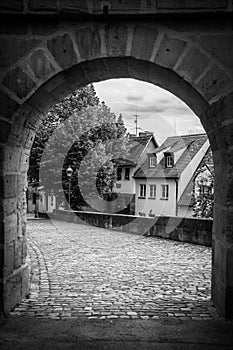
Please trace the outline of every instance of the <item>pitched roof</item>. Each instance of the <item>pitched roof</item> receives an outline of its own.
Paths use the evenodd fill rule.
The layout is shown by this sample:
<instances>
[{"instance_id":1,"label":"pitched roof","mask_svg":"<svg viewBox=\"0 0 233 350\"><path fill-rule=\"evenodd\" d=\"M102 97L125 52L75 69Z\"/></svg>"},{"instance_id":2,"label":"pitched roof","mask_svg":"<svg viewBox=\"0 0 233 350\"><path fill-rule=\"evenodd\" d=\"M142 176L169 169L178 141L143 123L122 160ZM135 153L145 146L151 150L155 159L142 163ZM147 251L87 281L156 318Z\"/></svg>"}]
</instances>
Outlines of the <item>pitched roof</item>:
<instances>
[{"instance_id":1,"label":"pitched roof","mask_svg":"<svg viewBox=\"0 0 233 350\"><path fill-rule=\"evenodd\" d=\"M196 134L194 135L187 135L171 137L168 137L160 147L156 149L156 153L159 153L163 151L176 152L176 151L184 149L184 151L176 163L172 168L165 168L165 158L163 157L158 165L154 168L149 168L149 165L147 161L135 172L134 177L137 178L179 178L179 177L183 171L207 140L207 134Z\"/></svg>"},{"instance_id":2,"label":"pitched roof","mask_svg":"<svg viewBox=\"0 0 233 350\"><path fill-rule=\"evenodd\" d=\"M127 159L123 159L119 161L119 165L136 165L138 162L143 152L150 141L154 142L155 148L158 146L153 134L147 134L149 135L137 136L131 136L130 138L127 146L129 150L129 155Z\"/></svg>"},{"instance_id":3,"label":"pitched roof","mask_svg":"<svg viewBox=\"0 0 233 350\"><path fill-rule=\"evenodd\" d=\"M214 171L214 167L212 153L211 148L209 147L206 153L199 166L193 175L180 198L178 202L178 205L188 206L192 206L194 204L193 199L192 192L193 194L194 180L195 178L199 169L206 165L212 174Z\"/></svg>"}]
</instances>

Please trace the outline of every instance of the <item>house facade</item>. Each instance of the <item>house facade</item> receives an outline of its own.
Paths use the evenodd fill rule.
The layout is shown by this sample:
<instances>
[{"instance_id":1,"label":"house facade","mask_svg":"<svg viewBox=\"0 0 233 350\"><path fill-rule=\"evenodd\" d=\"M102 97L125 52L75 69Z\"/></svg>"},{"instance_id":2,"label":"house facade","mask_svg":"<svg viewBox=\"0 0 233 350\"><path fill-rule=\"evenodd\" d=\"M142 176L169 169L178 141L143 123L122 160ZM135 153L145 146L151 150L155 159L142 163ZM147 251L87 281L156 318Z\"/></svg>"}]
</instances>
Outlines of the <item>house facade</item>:
<instances>
[{"instance_id":1,"label":"house facade","mask_svg":"<svg viewBox=\"0 0 233 350\"><path fill-rule=\"evenodd\" d=\"M192 197L193 187L192 187L194 176L210 149L209 141L206 134L197 134L195 135L189 135L168 137L161 146L156 149L153 161L149 158L136 170L134 176L136 189L135 204L135 214L142 216L174 216L193 217L192 204ZM189 197L186 195L190 189ZM184 195L186 199L184 204Z\"/></svg>"},{"instance_id":2,"label":"house facade","mask_svg":"<svg viewBox=\"0 0 233 350\"><path fill-rule=\"evenodd\" d=\"M115 206L115 211L127 214L135 214L135 203L136 185L134 177L135 172L146 160L150 159L154 159L156 150L159 147L152 133L144 132L139 134L139 136L130 136L128 145L129 153L127 159L123 159L118 162L117 173L117 180L113 189L113 191L116 195Z\"/></svg>"}]
</instances>

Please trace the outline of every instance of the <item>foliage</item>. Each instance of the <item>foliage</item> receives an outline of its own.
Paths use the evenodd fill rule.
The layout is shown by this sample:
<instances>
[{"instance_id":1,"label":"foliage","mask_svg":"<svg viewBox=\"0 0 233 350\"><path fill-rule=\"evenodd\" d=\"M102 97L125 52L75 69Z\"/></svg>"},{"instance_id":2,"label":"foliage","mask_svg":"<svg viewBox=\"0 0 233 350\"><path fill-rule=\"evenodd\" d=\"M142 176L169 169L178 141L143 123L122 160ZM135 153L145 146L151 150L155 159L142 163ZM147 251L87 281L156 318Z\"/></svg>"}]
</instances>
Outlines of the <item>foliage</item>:
<instances>
[{"instance_id":1,"label":"foliage","mask_svg":"<svg viewBox=\"0 0 233 350\"><path fill-rule=\"evenodd\" d=\"M66 170L70 165L73 170L71 181L71 201L73 209L78 209L87 202L90 197L97 196L103 196L111 194L116 175L116 166L115 159L127 157L127 139L125 135L125 129L123 124L122 117L117 118L104 103L78 111L76 110L72 117L68 119L58 127L49 141L42 159L42 163L43 185L48 189L52 189L56 192L61 191L63 186L66 197L68 193L69 181L66 174Z\"/></svg>"},{"instance_id":2,"label":"foliage","mask_svg":"<svg viewBox=\"0 0 233 350\"><path fill-rule=\"evenodd\" d=\"M199 168L195 176L195 182L193 196L193 216L196 217L209 218L213 218L214 195L214 174L213 167L209 166L208 167L208 163Z\"/></svg>"},{"instance_id":3,"label":"foliage","mask_svg":"<svg viewBox=\"0 0 233 350\"><path fill-rule=\"evenodd\" d=\"M73 115L74 111L76 113L84 108L90 106L94 106L99 104L99 100L95 92L94 88L92 84L87 86L76 91L69 96L65 98L59 103L53 106L42 123L35 137L32 147L29 161L28 180L30 185L38 186L39 182L39 171L41 158L46 144L50 137L53 133L56 128L63 122Z\"/></svg>"}]
</instances>

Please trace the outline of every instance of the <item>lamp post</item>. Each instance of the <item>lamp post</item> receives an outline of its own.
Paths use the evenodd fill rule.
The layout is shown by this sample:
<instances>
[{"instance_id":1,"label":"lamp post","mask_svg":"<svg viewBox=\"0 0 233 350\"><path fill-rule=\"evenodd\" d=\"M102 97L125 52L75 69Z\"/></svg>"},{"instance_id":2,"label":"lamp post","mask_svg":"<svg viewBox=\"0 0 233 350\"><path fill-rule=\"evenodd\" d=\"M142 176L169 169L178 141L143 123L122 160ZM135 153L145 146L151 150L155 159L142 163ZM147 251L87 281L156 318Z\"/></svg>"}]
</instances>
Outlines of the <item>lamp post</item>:
<instances>
[{"instance_id":1,"label":"lamp post","mask_svg":"<svg viewBox=\"0 0 233 350\"><path fill-rule=\"evenodd\" d=\"M66 171L67 177L68 177L69 185L69 192L68 194L69 198L68 196L69 200L69 214L70 216L70 211L71 195L71 179L73 172L73 170L70 166L70 164Z\"/></svg>"}]
</instances>

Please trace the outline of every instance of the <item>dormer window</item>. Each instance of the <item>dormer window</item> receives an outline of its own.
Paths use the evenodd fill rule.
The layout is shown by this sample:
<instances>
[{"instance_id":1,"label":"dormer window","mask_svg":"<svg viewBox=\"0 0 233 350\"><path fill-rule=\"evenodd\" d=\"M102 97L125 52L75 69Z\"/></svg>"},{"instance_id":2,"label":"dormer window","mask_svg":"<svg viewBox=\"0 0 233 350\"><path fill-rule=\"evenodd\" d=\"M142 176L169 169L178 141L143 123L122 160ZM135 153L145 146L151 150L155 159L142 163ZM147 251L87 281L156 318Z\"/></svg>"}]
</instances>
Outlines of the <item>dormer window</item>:
<instances>
[{"instance_id":1,"label":"dormer window","mask_svg":"<svg viewBox=\"0 0 233 350\"><path fill-rule=\"evenodd\" d=\"M156 155L152 154L150 154L149 157L149 167L151 168L155 168L157 164L157 162Z\"/></svg>"},{"instance_id":2,"label":"dormer window","mask_svg":"<svg viewBox=\"0 0 233 350\"><path fill-rule=\"evenodd\" d=\"M165 158L165 168L172 168L174 165L174 157L173 153L168 153L168 152L164 154Z\"/></svg>"}]
</instances>

